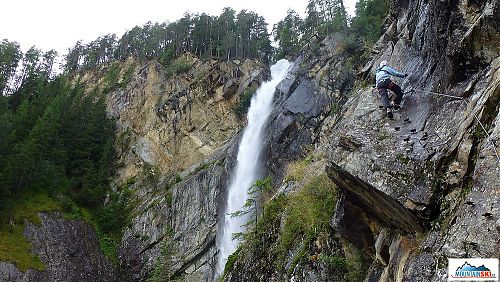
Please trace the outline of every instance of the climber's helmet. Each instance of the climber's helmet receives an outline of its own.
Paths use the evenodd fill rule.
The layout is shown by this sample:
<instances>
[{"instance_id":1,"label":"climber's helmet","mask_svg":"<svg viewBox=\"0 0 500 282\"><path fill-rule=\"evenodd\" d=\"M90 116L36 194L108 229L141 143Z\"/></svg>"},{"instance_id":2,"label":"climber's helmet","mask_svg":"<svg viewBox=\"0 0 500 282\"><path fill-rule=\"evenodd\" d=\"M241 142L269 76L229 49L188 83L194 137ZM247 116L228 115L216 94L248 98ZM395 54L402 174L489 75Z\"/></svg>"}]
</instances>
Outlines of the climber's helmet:
<instances>
[{"instance_id":1,"label":"climber's helmet","mask_svg":"<svg viewBox=\"0 0 500 282\"><path fill-rule=\"evenodd\" d=\"M383 60L385 61L381 61L380 63L380 67L383 67L387 65L387 61Z\"/></svg>"}]
</instances>

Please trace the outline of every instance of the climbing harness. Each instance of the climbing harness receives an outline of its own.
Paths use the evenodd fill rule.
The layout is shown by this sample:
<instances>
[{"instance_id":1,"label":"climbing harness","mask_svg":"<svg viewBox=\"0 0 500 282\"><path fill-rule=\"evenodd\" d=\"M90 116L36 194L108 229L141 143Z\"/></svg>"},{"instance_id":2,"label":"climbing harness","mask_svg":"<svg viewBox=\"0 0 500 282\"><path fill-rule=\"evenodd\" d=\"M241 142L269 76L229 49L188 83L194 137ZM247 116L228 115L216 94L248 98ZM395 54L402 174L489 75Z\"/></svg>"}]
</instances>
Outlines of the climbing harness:
<instances>
[{"instance_id":1,"label":"climbing harness","mask_svg":"<svg viewBox=\"0 0 500 282\"><path fill-rule=\"evenodd\" d=\"M473 112L472 113L473 115L476 120L486 135L487 137L487 142L489 142L493 148L493 150L496 156L498 162L500 165L500 157L495 145L491 139L491 135L489 134L488 133L483 124L477 115ZM413 89L410 91L414 91L429 94L438 96L442 96L456 99L461 100L466 106L471 102L466 99L462 97L456 96L440 93L429 91L418 89Z\"/></svg>"}]
</instances>

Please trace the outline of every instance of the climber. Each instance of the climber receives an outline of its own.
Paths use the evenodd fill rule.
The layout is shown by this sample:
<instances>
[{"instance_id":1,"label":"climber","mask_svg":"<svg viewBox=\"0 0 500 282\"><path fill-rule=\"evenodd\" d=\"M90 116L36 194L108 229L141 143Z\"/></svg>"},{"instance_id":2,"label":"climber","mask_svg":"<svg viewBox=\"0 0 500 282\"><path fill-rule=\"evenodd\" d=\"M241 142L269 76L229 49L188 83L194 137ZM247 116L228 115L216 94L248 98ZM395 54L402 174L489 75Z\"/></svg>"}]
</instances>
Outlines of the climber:
<instances>
[{"instance_id":1,"label":"climber","mask_svg":"<svg viewBox=\"0 0 500 282\"><path fill-rule=\"evenodd\" d=\"M393 118L392 107L396 110L400 109L400 104L403 97L403 92L399 86L391 79L391 75L399 77L407 77L408 75L400 72L394 69L387 65L387 61L382 61L376 71L376 87L381 97L382 102L385 109L386 109L388 118ZM389 97L387 92L387 88L394 92L396 96L393 101L389 102Z\"/></svg>"}]
</instances>

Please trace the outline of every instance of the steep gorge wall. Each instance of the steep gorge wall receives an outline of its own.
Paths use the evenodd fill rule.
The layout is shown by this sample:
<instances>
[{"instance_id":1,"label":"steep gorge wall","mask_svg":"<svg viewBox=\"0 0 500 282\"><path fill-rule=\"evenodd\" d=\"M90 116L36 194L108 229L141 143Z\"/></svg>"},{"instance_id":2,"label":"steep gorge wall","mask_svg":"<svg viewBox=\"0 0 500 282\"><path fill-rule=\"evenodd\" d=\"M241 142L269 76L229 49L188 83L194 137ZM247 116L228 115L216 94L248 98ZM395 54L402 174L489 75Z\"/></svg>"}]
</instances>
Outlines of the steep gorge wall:
<instances>
[{"instance_id":1,"label":"steep gorge wall","mask_svg":"<svg viewBox=\"0 0 500 282\"><path fill-rule=\"evenodd\" d=\"M256 61L248 59L241 61L222 61L212 60L204 61L186 53L171 64L181 64L181 69L168 70L156 61L151 61L144 65L140 65L131 58L125 62L119 64L120 73L115 84L122 86L107 94L107 106L108 114L116 119L118 127L117 131L119 156L121 163L125 166L118 172L123 180L140 172L144 163L157 167L163 172L180 173L213 153L240 131L243 123L235 113L235 109L244 93L258 87L261 81L269 76L269 71ZM74 79L88 85L93 85L99 89L106 88L106 69L101 73L86 73ZM130 67L133 71L131 76L126 77ZM95 88L88 87L89 92Z\"/></svg>"},{"instance_id":2,"label":"steep gorge wall","mask_svg":"<svg viewBox=\"0 0 500 282\"><path fill-rule=\"evenodd\" d=\"M118 126L117 143L120 153L119 157L124 166L118 171L117 183L129 183L127 188L133 191L131 202L135 204L131 224L125 231L119 253L119 267L122 280L142 281L153 275L163 279L175 277L190 281L207 281L211 279L215 264L216 253L215 240L219 211L225 186L234 161L238 140L238 133L244 123L236 114L235 109L247 93L253 91L269 76L269 70L254 60L220 62L200 60L187 54L181 59L189 65L185 70L170 78L161 65L151 62L141 68L136 68L136 74L126 86L111 93L108 97L108 113L116 118Z\"/></svg>"}]
</instances>

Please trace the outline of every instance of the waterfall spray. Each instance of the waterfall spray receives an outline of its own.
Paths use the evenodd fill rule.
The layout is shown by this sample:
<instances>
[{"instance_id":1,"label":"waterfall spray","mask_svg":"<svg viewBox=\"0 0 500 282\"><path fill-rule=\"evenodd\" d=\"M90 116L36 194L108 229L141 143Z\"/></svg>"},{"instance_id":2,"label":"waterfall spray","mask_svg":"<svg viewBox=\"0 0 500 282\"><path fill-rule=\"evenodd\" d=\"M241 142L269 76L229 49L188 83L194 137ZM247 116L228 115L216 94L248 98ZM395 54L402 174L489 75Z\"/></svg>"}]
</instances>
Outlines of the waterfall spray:
<instances>
[{"instance_id":1,"label":"waterfall spray","mask_svg":"<svg viewBox=\"0 0 500 282\"><path fill-rule=\"evenodd\" d=\"M247 116L248 124L244 131L238 151L236 168L233 174L228 190L226 208L223 221L221 226L222 230L219 234L217 241L219 252L216 273L216 277L222 275L228 256L235 251L239 243L237 239L232 239L232 234L245 232L245 225L249 220L250 214L244 214L233 218L231 214L243 210L245 204L249 197L247 190L252 185L258 180L259 165L258 160L262 148L263 134L263 128L272 110L272 102L276 86L285 78L291 63L285 60L280 60L271 67L271 80L263 83L251 100L251 104Z\"/></svg>"}]
</instances>

